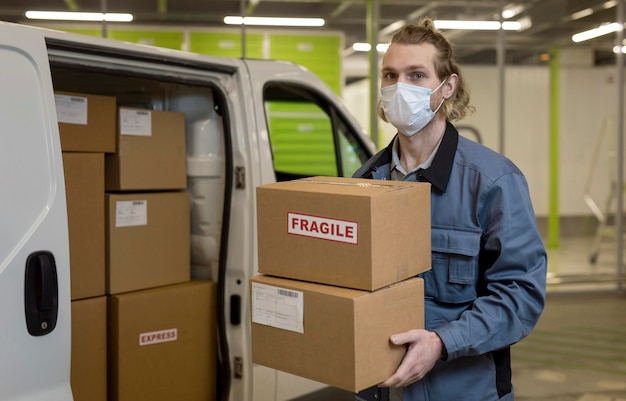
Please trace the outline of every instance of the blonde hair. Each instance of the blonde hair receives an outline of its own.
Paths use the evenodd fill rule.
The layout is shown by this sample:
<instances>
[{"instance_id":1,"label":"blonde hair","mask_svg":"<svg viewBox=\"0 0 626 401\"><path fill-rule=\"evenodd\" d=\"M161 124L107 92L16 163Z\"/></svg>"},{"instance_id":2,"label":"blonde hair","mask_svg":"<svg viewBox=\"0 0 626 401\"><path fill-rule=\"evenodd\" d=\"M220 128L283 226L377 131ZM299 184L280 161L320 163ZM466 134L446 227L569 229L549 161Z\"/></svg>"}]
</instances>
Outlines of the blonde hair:
<instances>
[{"instance_id":1,"label":"blonde hair","mask_svg":"<svg viewBox=\"0 0 626 401\"><path fill-rule=\"evenodd\" d=\"M432 19L428 18L424 18L417 24L410 24L403 27L394 34L390 42L391 44L395 43L403 45L417 45L425 43L432 44L436 49L434 64L436 73L440 79L446 78L453 74L458 75L458 80L455 91L451 97L444 102L441 108L447 120L453 121L460 120L468 114L474 112L475 108L469 104L469 91L466 85L459 66L456 61L453 46L443 34L437 30ZM385 120L383 113L379 107L379 115Z\"/></svg>"}]
</instances>

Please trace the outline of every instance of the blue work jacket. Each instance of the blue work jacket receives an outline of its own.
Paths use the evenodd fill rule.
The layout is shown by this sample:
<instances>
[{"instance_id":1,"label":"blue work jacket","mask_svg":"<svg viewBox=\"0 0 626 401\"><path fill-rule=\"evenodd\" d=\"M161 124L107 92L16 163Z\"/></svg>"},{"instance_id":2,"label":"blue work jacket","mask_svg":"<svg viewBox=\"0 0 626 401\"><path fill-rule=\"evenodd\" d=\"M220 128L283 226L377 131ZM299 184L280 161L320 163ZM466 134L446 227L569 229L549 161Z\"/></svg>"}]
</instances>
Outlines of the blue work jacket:
<instances>
[{"instance_id":1,"label":"blue work jacket","mask_svg":"<svg viewBox=\"0 0 626 401\"><path fill-rule=\"evenodd\" d=\"M403 401L479 401L514 400L511 378L510 346L528 335L535 325L544 307L546 286L547 258L543 242L539 234L526 180L522 173L510 160L482 145L460 136L452 124L448 122L444 136L430 167L417 172L417 180L431 182L431 225L432 269L420 275L425 281L425 329L438 333L448 354L423 379L403 389ZM392 155L392 143L366 162L353 177L389 180Z\"/></svg>"}]
</instances>

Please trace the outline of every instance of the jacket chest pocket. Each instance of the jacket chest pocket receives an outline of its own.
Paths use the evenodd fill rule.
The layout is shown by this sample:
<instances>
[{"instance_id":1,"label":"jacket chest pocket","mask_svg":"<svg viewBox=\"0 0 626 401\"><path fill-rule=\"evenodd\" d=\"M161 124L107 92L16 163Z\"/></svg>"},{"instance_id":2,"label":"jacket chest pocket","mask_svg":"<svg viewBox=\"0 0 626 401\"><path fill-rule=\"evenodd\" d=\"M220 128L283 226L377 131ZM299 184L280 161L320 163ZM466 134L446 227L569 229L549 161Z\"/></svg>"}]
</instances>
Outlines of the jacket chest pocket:
<instances>
[{"instance_id":1,"label":"jacket chest pocket","mask_svg":"<svg viewBox=\"0 0 626 401\"><path fill-rule=\"evenodd\" d=\"M478 277L478 256L480 244L480 233L473 231L461 231L449 228L434 227L431 232L432 238L432 269L422 274L425 284L425 296L440 302L455 304L467 303L476 299L477 295L476 285Z\"/></svg>"}]
</instances>

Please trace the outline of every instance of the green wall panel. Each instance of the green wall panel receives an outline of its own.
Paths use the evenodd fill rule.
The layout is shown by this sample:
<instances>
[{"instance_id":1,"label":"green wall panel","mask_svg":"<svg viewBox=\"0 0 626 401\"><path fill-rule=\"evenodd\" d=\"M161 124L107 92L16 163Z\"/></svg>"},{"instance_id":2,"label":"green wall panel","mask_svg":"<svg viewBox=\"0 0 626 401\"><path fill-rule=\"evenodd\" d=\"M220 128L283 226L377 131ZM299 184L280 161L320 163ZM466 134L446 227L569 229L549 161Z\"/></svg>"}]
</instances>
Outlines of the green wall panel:
<instances>
[{"instance_id":1,"label":"green wall panel","mask_svg":"<svg viewBox=\"0 0 626 401\"><path fill-rule=\"evenodd\" d=\"M108 37L116 40L134 43L138 43L177 50L181 50L183 45L184 37L183 32L175 31L124 31L112 30L108 32Z\"/></svg>"},{"instance_id":2,"label":"green wall panel","mask_svg":"<svg viewBox=\"0 0 626 401\"><path fill-rule=\"evenodd\" d=\"M336 94L341 95L342 81L341 46L343 42L340 35L293 35L285 33L276 33L268 34L247 32L246 37L246 58L285 60L299 64L310 70L326 83ZM222 57L229 57L238 58L242 57L241 32L198 32L190 31L188 47L191 52ZM108 30L108 37L112 39L134 43L140 43L160 47L181 50L185 39L183 31L169 31L149 30L141 31L119 30ZM61 29L66 31L93 36L101 37L101 29ZM265 39L269 41L268 45L269 53L266 58L264 51Z\"/></svg>"},{"instance_id":3,"label":"green wall panel","mask_svg":"<svg viewBox=\"0 0 626 401\"><path fill-rule=\"evenodd\" d=\"M190 44L189 49L191 52L222 57L242 58L242 52L241 35L237 33L205 32L190 32ZM263 58L263 34L246 34L246 58Z\"/></svg>"},{"instance_id":4,"label":"green wall panel","mask_svg":"<svg viewBox=\"0 0 626 401\"><path fill-rule=\"evenodd\" d=\"M287 173L309 175L337 175L337 171L331 122L327 114L320 110L317 105L285 102L267 102L266 106L269 128L270 138L273 154L275 170Z\"/></svg>"},{"instance_id":5,"label":"green wall panel","mask_svg":"<svg viewBox=\"0 0 626 401\"><path fill-rule=\"evenodd\" d=\"M72 33L90 36L101 37L102 31L99 29L78 29L56 28L56 29L67 32Z\"/></svg>"},{"instance_id":6,"label":"green wall panel","mask_svg":"<svg viewBox=\"0 0 626 401\"><path fill-rule=\"evenodd\" d=\"M286 60L301 64L310 70L328 84L335 93L340 94L341 90L341 37L325 35L313 36L278 34L270 34L270 48L269 55L270 59Z\"/></svg>"}]
</instances>

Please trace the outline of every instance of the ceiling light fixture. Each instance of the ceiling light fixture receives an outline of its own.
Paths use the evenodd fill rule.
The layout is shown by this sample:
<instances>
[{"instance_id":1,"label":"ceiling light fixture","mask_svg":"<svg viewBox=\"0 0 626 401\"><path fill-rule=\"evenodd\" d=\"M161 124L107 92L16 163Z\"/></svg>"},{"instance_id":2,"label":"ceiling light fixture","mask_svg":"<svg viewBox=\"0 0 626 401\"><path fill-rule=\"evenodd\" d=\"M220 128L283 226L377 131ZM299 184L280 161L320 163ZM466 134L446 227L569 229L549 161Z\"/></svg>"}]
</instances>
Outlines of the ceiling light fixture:
<instances>
[{"instance_id":1,"label":"ceiling light fixture","mask_svg":"<svg viewBox=\"0 0 626 401\"><path fill-rule=\"evenodd\" d=\"M473 21L451 20L434 20L437 29L452 29L475 30L500 30L500 22L496 21ZM517 30L525 29L530 26L530 20L527 19L523 21L506 21L502 23L502 30ZM370 51L371 47L370 43L365 43L357 42L352 45L352 50L358 52L366 52ZM386 51L389 45L388 43L381 43L376 46L377 51L383 53Z\"/></svg>"},{"instance_id":2,"label":"ceiling light fixture","mask_svg":"<svg viewBox=\"0 0 626 401\"><path fill-rule=\"evenodd\" d=\"M599 27L578 33L572 36L572 41L577 43L588 40L611 33L616 32L622 28L619 23L615 22L614 23L606 24L602 25Z\"/></svg>"},{"instance_id":3,"label":"ceiling light fixture","mask_svg":"<svg viewBox=\"0 0 626 401\"><path fill-rule=\"evenodd\" d=\"M617 54L618 53L620 52L620 47L622 53L626 53L626 46L614 46L613 49L613 53Z\"/></svg>"},{"instance_id":4,"label":"ceiling light fixture","mask_svg":"<svg viewBox=\"0 0 626 401\"><path fill-rule=\"evenodd\" d=\"M290 18L268 17L251 17L227 16L224 19L224 23L228 25L241 25L274 26L283 26L306 27L319 27L324 26L325 20L321 18Z\"/></svg>"},{"instance_id":5,"label":"ceiling light fixture","mask_svg":"<svg viewBox=\"0 0 626 401\"><path fill-rule=\"evenodd\" d=\"M507 6L503 9L501 14L503 19L509 19L514 17L518 15L524 11L524 6L520 4L512 4Z\"/></svg>"},{"instance_id":6,"label":"ceiling light fixture","mask_svg":"<svg viewBox=\"0 0 626 401\"><path fill-rule=\"evenodd\" d=\"M434 20L435 27L439 29L448 29L471 30L498 30L502 27L503 30L511 30L516 31L521 29L521 23L517 21L504 21L501 26L500 21L481 21L459 20Z\"/></svg>"},{"instance_id":7,"label":"ceiling light fixture","mask_svg":"<svg viewBox=\"0 0 626 401\"><path fill-rule=\"evenodd\" d=\"M67 12L45 11L26 11L25 16L29 19L57 20L74 21L84 21L99 22L103 21L110 22L129 22L133 21L133 15L128 13L107 13L85 12Z\"/></svg>"},{"instance_id":8,"label":"ceiling light fixture","mask_svg":"<svg viewBox=\"0 0 626 401\"><path fill-rule=\"evenodd\" d=\"M581 10L570 15L572 20L577 20L588 16L593 14L593 9L591 8L587 8L582 10Z\"/></svg>"},{"instance_id":9,"label":"ceiling light fixture","mask_svg":"<svg viewBox=\"0 0 626 401\"><path fill-rule=\"evenodd\" d=\"M370 51L371 47L372 46L368 43L364 43L359 42L352 44L352 49L355 51L362 52L366 52ZM390 45L387 43L379 43L381 44L377 44L376 48L378 52L384 53Z\"/></svg>"}]
</instances>

